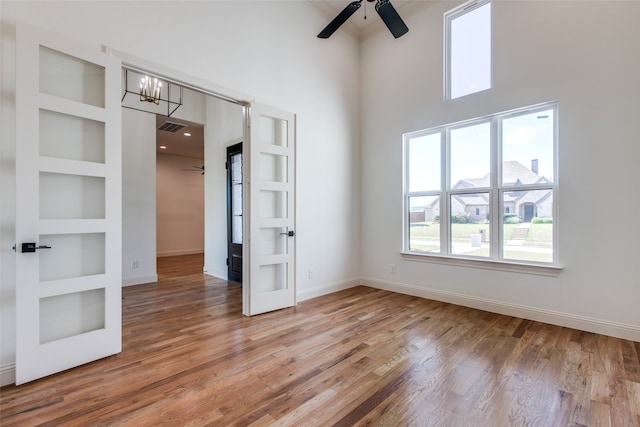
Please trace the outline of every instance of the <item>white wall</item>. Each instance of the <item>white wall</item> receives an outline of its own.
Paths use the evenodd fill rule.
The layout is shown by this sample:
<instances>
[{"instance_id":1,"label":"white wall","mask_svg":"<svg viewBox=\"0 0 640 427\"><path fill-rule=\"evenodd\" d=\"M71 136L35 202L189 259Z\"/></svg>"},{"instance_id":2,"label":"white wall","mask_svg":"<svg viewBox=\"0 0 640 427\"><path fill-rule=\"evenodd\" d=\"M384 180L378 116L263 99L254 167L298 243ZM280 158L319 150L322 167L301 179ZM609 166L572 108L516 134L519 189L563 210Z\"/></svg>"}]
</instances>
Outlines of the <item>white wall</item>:
<instances>
[{"instance_id":1,"label":"white wall","mask_svg":"<svg viewBox=\"0 0 640 427\"><path fill-rule=\"evenodd\" d=\"M207 97L206 103L207 121L205 128L205 162L207 169L205 177L206 181L205 210L206 214L205 223L205 263L204 270L207 274L227 280L228 274L226 260L228 255L227 244L227 181L225 165L226 159L226 147L242 141L244 128L243 115L243 108L235 104L211 97Z\"/></svg>"},{"instance_id":2,"label":"white wall","mask_svg":"<svg viewBox=\"0 0 640 427\"><path fill-rule=\"evenodd\" d=\"M204 176L198 171L193 171L192 166L202 166L204 158L199 159L160 153L156 153L156 221L157 257L200 253L204 253ZM192 169L187 172L182 169Z\"/></svg>"},{"instance_id":3,"label":"white wall","mask_svg":"<svg viewBox=\"0 0 640 427\"><path fill-rule=\"evenodd\" d=\"M122 190L122 227L123 231L122 264L123 285L132 285L157 281L156 260L156 151L155 143L156 135L156 115L126 108L122 108L122 150L123 156L122 179L123 183ZM135 269L134 262L138 264Z\"/></svg>"},{"instance_id":4,"label":"white wall","mask_svg":"<svg viewBox=\"0 0 640 427\"><path fill-rule=\"evenodd\" d=\"M173 118L177 118L201 124L206 123L206 97L204 94L188 89L183 89L182 98L182 104L175 110L171 116Z\"/></svg>"},{"instance_id":5,"label":"white wall","mask_svg":"<svg viewBox=\"0 0 640 427\"><path fill-rule=\"evenodd\" d=\"M150 2L146 1L115 2L3 1L1 12L3 37L2 114L2 207L2 295L0 369L11 365L15 358L14 316L12 298L15 287L15 256L6 243L13 240L12 193L14 139L10 135L13 124L12 108L15 85L12 80L13 52L3 46L12 42L5 34L16 19L56 32L99 50L104 45L142 59L251 96L258 101L279 107L297 114L297 284L300 299L349 285L359 276L359 180L360 176L358 110L359 73L358 44L342 32L337 33L328 40L316 39L315 34L326 25L326 20L307 2L281 1ZM155 24L140 26L140 16ZM315 279L308 279L309 268L315 269Z\"/></svg>"},{"instance_id":6,"label":"white wall","mask_svg":"<svg viewBox=\"0 0 640 427\"><path fill-rule=\"evenodd\" d=\"M382 32L362 44L363 88L360 101L363 110L362 167L362 268L367 284L522 316L640 340L640 237L636 224L640 203L637 187L640 182L638 127L640 108L636 83L640 66L640 2L579 1L495 1L493 8L494 89L448 102L443 102L443 13L459 3L443 2L406 19L410 32L397 40ZM551 100L559 100L559 255L563 270L557 278L442 265L404 260L399 254L402 248L402 133L413 131ZM397 274L390 274L389 264L397 264Z\"/></svg>"}]
</instances>

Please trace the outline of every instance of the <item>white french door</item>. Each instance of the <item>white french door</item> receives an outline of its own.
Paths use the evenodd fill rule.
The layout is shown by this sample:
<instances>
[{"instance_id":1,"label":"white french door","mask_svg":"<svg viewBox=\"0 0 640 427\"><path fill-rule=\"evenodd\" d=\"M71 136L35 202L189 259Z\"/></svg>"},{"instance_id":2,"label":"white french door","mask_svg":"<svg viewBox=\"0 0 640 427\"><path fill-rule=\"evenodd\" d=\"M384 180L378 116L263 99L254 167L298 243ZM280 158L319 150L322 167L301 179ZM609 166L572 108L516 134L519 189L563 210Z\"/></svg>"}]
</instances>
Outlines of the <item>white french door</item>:
<instances>
[{"instance_id":1,"label":"white french door","mask_svg":"<svg viewBox=\"0 0 640 427\"><path fill-rule=\"evenodd\" d=\"M243 294L244 298L243 310L245 315L254 315L296 305L295 270L295 115L269 106L252 103L249 112L250 137L248 147L248 180L249 193L248 208L243 211L249 214L249 218L245 218L245 225L248 224L249 235L247 240L248 256L245 255L246 265Z\"/></svg>"},{"instance_id":2,"label":"white french door","mask_svg":"<svg viewBox=\"0 0 640 427\"><path fill-rule=\"evenodd\" d=\"M114 354L121 351L121 114L120 108L121 68L119 60L95 50L85 48L38 29L18 24L16 35L16 259L17 276L16 291L16 385Z\"/></svg>"}]
</instances>

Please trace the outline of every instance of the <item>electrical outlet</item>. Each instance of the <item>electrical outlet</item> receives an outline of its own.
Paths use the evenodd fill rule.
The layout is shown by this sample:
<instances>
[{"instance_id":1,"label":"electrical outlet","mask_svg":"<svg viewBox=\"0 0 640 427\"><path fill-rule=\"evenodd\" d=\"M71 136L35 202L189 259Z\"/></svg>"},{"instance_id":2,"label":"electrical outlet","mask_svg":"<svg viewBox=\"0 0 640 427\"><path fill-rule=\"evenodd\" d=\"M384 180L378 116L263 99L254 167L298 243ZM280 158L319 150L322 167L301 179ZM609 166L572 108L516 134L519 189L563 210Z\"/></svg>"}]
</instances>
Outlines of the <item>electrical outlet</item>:
<instances>
[{"instance_id":1,"label":"electrical outlet","mask_svg":"<svg viewBox=\"0 0 640 427\"><path fill-rule=\"evenodd\" d=\"M396 265L394 264L390 264L390 273L391 273L395 274L396 272Z\"/></svg>"},{"instance_id":2,"label":"electrical outlet","mask_svg":"<svg viewBox=\"0 0 640 427\"><path fill-rule=\"evenodd\" d=\"M139 265L139 264L138 260L135 260L131 262L131 268L134 269L138 269Z\"/></svg>"}]
</instances>

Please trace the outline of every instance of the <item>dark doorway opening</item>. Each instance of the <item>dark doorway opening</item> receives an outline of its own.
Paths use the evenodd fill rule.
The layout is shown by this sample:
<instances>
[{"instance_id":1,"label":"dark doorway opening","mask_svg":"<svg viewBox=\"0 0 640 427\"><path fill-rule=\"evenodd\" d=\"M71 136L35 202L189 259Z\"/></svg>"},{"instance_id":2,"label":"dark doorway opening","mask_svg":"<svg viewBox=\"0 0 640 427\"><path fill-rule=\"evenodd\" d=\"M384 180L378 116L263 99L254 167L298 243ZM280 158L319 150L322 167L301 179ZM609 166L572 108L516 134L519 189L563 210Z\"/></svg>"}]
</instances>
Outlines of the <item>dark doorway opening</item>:
<instances>
[{"instance_id":1,"label":"dark doorway opening","mask_svg":"<svg viewBox=\"0 0 640 427\"><path fill-rule=\"evenodd\" d=\"M227 229L228 251L227 263L228 269L228 280L240 283L242 283L242 271L243 215L242 172L242 142L227 148L227 158L226 162L227 178Z\"/></svg>"}]
</instances>

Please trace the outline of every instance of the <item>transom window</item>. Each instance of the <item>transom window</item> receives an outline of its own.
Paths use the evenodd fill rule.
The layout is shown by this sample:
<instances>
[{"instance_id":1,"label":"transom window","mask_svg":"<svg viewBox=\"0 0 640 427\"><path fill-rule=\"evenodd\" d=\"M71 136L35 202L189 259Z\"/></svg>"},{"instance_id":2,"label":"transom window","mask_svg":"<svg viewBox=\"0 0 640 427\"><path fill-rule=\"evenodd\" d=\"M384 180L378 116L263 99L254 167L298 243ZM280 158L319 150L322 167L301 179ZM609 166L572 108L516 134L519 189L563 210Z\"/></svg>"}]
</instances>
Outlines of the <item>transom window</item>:
<instances>
[{"instance_id":1,"label":"transom window","mask_svg":"<svg viewBox=\"0 0 640 427\"><path fill-rule=\"evenodd\" d=\"M507 261L518 263L557 265L556 223L557 175L556 153L557 149L557 103L547 103L469 121L411 133L404 135L405 177L404 187L405 235L404 251L415 254Z\"/></svg>"},{"instance_id":2,"label":"transom window","mask_svg":"<svg viewBox=\"0 0 640 427\"><path fill-rule=\"evenodd\" d=\"M446 99L453 99L492 88L492 59L491 46L492 42L491 27L491 2L487 0L475 0L466 3L450 11L445 14L445 62L446 66L445 77Z\"/></svg>"}]
</instances>

